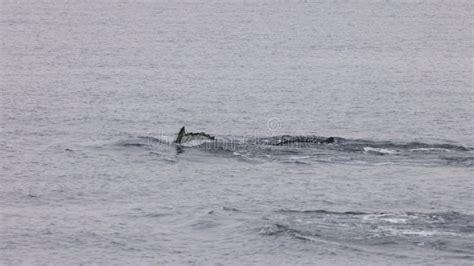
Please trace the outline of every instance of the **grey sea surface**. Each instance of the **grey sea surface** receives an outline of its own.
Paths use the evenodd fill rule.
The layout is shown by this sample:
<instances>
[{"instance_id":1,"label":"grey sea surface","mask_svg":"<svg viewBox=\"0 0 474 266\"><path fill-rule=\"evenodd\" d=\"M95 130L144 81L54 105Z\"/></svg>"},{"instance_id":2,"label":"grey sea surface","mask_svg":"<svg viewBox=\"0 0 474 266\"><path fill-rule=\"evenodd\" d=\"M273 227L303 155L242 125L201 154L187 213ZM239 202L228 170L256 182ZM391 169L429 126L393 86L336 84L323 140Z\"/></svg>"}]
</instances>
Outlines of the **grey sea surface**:
<instances>
[{"instance_id":1,"label":"grey sea surface","mask_svg":"<svg viewBox=\"0 0 474 266\"><path fill-rule=\"evenodd\" d=\"M339 265L401 265L408 264L471 265L474 261L474 157L473 20L473 1L17 1L2 0L0 12L1 163L0 186L0 265L148 264ZM215 141L193 141L179 145L171 143L182 126L193 132L205 132L216 137ZM331 144L322 141L333 136Z\"/></svg>"}]
</instances>

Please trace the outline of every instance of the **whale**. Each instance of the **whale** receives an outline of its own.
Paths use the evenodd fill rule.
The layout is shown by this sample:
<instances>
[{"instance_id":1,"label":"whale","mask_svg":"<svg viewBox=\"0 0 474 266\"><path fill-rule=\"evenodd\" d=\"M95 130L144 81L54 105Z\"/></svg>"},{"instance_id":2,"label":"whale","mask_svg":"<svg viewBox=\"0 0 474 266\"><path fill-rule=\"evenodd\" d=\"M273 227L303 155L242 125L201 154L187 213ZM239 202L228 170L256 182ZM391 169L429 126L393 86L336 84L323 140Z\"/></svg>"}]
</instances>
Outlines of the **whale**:
<instances>
[{"instance_id":1,"label":"whale","mask_svg":"<svg viewBox=\"0 0 474 266\"><path fill-rule=\"evenodd\" d=\"M203 132L193 133L195 132L186 132L184 125L180 130L176 139L174 142L178 144L180 144L192 141L199 140L197 141L204 140L215 140L215 137L210 135Z\"/></svg>"},{"instance_id":2,"label":"whale","mask_svg":"<svg viewBox=\"0 0 474 266\"><path fill-rule=\"evenodd\" d=\"M318 144L329 144L336 143L336 137L331 137L325 138L314 136L294 136L285 135L281 136L276 136L272 137L270 142L266 142L267 145L279 146L283 146L288 145L299 143ZM203 132L193 133L195 132L186 132L184 125L180 130L174 143L179 144L194 141L202 141L215 140L215 137Z\"/></svg>"}]
</instances>

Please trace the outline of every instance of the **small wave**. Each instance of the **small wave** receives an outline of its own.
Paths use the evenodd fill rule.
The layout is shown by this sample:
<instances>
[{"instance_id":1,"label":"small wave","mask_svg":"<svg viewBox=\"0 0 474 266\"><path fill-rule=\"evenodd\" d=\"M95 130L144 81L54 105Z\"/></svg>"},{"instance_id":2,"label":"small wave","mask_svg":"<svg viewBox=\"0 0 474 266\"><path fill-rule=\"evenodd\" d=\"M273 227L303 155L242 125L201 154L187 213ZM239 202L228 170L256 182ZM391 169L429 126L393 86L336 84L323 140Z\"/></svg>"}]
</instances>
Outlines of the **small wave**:
<instances>
[{"instance_id":1,"label":"small wave","mask_svg":"<svg viewBox=\"0 0 474 266\"><path fill-rule=\"evenodd\" d=\"M166 143L166 141L160 138L148 137L138 136L140 137L136 137L125 140L118 141L117 144L118 146L131 147L140 147L153 146L153 145Z\"/></svg>"},{"instance_id":2,"label":"small wave","mask_svg":"<svg viewBox=\"0 0 474 266\"><path fill-rule=\"evenodd\" d=\"M467 157L453 156L449 157L445 156L442 156L441 159L443 159L447 161L448 163L448 165L460 165L468 167L470 167L474 166L474 157Z\"/></svg>"},{"instance_id":3,"label":"small wave","mask_svg":"<svg viewBox=\"0 0 474 266\"><path fill-rule=\"evenodd\" d=\"M442 148L413 148L415 149L410 149L411 152L427 153L434 152L449 152L453 151L448 149Z\"/></svg>"},{"instance_id":4,"label":"small wave","mask_svg":"<svg viewBox=\"0 0 474 266\"><path fill-rule=\"evenodd\" d=\"M364 152L369 153L381 155L390 154L396 154L397 152L398 151L394 150L382 148L364 147Z\"/></svg>"},{"instance_id":5,"label":"small wave","mask_svg":"<svg viewBox=\"0 0 474 266\"><path fill-rule=\"evenodd\" d=\"M445 144L430 144L419 142L411 142L402 146L404 146L407 148L419 149L421 148L436 149L440 149L456 151L469 151L472 149L459 145L449 144L443 143Z\"/></svg>"},{"instance_id":6,"label":"small wave","mask_svg":"<svg viewBox=\"0 0 474 266\"><path fill-rule=\"evenodd\" d=\"M118 142L117 144L118 146L129 147L144 147L149 145L150 144L140 142L128 141L121 141L123 142Z\"/></svg>"},{"instance_id":7,"label":"small wave","mask_svg":"<svg viewBox=\"0 0 474 266\"><path fill-rule=\"evenodd\" d=\"M296 210L284 209L280 209L282 210L278 210L275 212L286 213L303 213L307 214L310 213L325 214L344 215L364 215L368 213L356 211L349 211L341 212L325 210L321 209L317 210Z\"/></svg>"},{"instance_id":8,"label":"small wave","mask_svg":"<svg viewBox=\"0 0 474 266\"><path fill-rule=\"evenodd\" d=\"M159 218L168 216L172 215L169 213L148 213L144 215L143 216L143 217L150 218Z\"/></svg>"},{"instance_id":9,"label":"small wave","mask_svg":"<svg viewBox=\"0 0 474 266\"><path fill-rule=\"evenodd\" d=\"M278 224L274 224L270 226L265 226L261 228L260 227L259 233L263 235L269 235L267 236L276 235L282 233L290 229L288 228L290 227L283 225Z\"/></svg>"},{"instance_id":10,"label":"small wave","mask_svg":"<svg viewBox=\"0 0 474 266\"><path fill-rule=\"evenodd\" d=\"M165 144L169 144L173 143L174 140L175 139L170 136L167 136L163 135L159 137L143 136L139 136L138 138L148 143L156 143Z\"/></svg>"},{"instance_id":11,"label":"small wave","mask_svg":"<svg viewBox=\"0 0 474 266\"><path fill-rule=\"evenodd\" d=\"M405 235L424 236L422 237L430 236L434 236L438 235L447 236L454 236L458 234L444 232L432 231L428 231L422 230L418 231L414 230L402 230L397 234L404 235Z\"/></svg>"},{"instance_id":12,"label":"small wave","mask_svg":"<svg viewBox=\"0 0 474 266\"><path fill-rule=\"evenodd\" d=\"M252 159L250 155L249 154L245 154L247 155L237 152L233 152L233 155L240 158L247 160L251 160Z\"/></svg>"},{"instance_id":13,"label":"small wave","mask_svg":"<svg viewBox=\"0 0 474 266\"><path fill-rule=\"evenodd\" d=\"M138 147L148 146L147 144L141 143L123 143L120 145L127 147L125 146Z\"/></svg>"},{"instance_id":14,"label":"small wave","mask_svg":"<svg viewBox=\"0 0 474 266\"><path fill-rule=\"evenodd\" d=\"M223 206L225 207L221 208L225 211L240 212L240 210L236 208L228 207Z\"/></svg>"}]
</instances>

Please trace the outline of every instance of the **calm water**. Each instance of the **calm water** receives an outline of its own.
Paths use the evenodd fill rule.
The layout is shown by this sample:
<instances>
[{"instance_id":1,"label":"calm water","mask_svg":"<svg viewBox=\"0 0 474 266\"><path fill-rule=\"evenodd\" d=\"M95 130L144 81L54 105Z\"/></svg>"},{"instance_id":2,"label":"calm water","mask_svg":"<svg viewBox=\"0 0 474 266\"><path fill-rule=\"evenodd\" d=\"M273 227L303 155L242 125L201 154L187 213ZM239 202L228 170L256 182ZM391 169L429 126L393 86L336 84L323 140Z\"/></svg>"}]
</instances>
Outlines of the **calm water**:
<instances>
[{"instance_id":1,"label":"calm water","mask_svg":"<svg viewBox=\"0 0 474 266\"><path fill-rule=\"evenodd\" d=\"M472 1L223 1L219 2L97 1L7 1L1 3L1 95L0 264L130 264L134 263L189 264L444 264L469 265L474 262L474 161ZM184 124L188 130L216 135L216 141L187 143L181 146L170 143ZM320 139L335 136L336 143L319 144Z\"/></svg>"}]
</instances>

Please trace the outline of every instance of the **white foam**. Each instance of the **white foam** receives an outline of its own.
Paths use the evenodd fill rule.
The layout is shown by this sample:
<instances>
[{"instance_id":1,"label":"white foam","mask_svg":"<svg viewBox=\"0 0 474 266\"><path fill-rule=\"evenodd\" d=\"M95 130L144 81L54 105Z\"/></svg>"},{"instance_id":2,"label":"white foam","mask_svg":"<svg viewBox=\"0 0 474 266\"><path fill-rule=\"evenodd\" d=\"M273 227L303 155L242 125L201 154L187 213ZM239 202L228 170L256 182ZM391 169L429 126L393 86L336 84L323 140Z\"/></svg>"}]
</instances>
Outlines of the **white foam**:
<instances>
[{"instance_id":1,"label":"white foam","mask_svg":"<svg viewBox=\"0 0 474 266\"><path fill-rule=\"evenodd\" d=\"M435 232L427 231L420 231L408 230L404 230L400 232L400 233L404 235L409 235L426 236L431 236L436 234Z\"/></svg>"},{"instance_id":2,"label":"white foam","mask_svg":"<svg viewBox=\"0 0 474 266\"><path fill-rule=\"evenodd\" d=\"M202 139L198 140L193 140L183 143L180 144L183 146L188 147L192 147L199 146L207 142L209 142L209 140L205 140Z\"/></svg>"},{"instance_id":3,"label":"white foam","mask_svg":"<svg viewBox=\"0 0 474 266\"><path fill-rule=\"evenodd\" d=\"M364 152L368 153L372 152L372 153L389 154L393 154L397 153L397 151L388 149L380 148L364 147Z\"/></svg>"},{"instance_id":4,"label":"white foam","mask_svg":"<svg viewBox=\"0 0 474 266\"><path fill-rule=\"evenodd\" d=\"M290 156L290 160L294 160L307 159L312 157L309 156Z\"/></svg>"},{"instance_id":5,"label":"white foam","mask_svg":"<svg viewBox=\"0 0 474 266\"><path fill-rule=\"evenodd\" d=\"M390 223L406 223L408 219L404 218L383 218L385 219L381 219Z\"/></svg>"}]
</instances>

